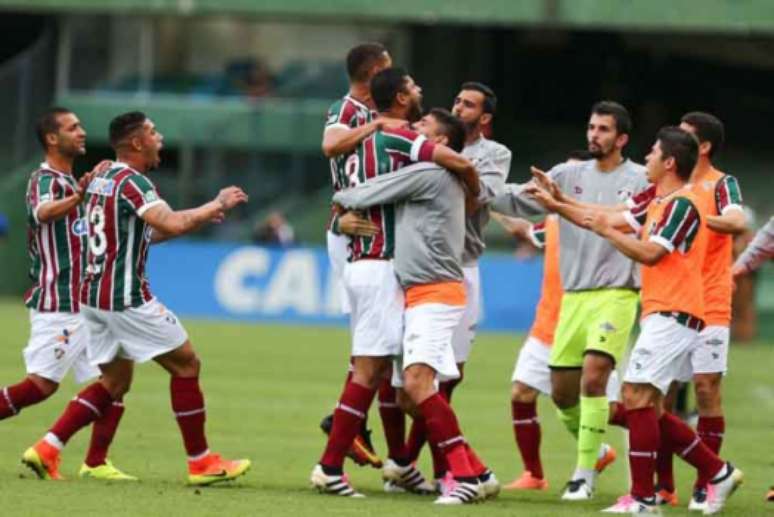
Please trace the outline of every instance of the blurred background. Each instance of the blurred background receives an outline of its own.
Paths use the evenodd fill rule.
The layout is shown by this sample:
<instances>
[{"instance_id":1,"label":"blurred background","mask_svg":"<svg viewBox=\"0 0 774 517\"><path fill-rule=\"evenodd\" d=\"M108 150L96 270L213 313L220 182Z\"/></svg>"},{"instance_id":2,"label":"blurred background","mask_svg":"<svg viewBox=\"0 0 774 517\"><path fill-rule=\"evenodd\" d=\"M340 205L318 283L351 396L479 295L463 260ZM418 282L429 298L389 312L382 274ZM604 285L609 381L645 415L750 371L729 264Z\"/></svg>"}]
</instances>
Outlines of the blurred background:
<instances>
[{"instance_id":1,"label":"blurred background","mask_svg":"<svg viewBox=\"0 0 774 517\"><path fill-rule=\"evenodd\" d=\"M107 124L114 115L139 108L150 115L166 138L162 164L152 177L172 207L183 208L206 201L227 183L242 185L252 201L222 225L207 229L188 247L151 255L158 272L151 283L188 303L193 296L211 300L181 311L192 315L258 318L289 314L335 319L331 290L319 286L316 305L300 299L282 304L269 292L275 283L306 298L309 282L325 285L328 278L322 246L331 188L328 165L319 148L327 106L348 90L343 58L351 45L372 39L386 44L395 62L407 68L424 90L425 107L450 106L463 80L480 80L492 86L501 100L492 135L514 151L510 182L526 181L530 164L546 167L563 160L568 151L585 147L585 124L592 102L613 98L630 108L636 126L626 155L641 162L659 126L677 123L682 112L702 110L717 114L726 124L727 144L716 165L739 178L753 229L774 212L770 174L772 160L771 129L774 115L774 3L769 0L487 0L473 3L454 0L263 0L0 0L0 145L0 257L0 294L17 296L27 287L23 195L27 178L41 158L32 130L36 115L52 104L64 105L80 116L88 133L88 155L76 166L81 172L111 154L107 144ZM774 336L774 274L770 266L740 288L736 332L739 342L756 334ZM513 325L494 325L491 329L523 329L529 322L539 283L539 257L491 224L488 244L525 277L524 302L512 310L520 312ZM211 275L204 287L183 297L180 286L169 282L187 261L192 274ZM305 262L286 250L300 246L311 257ZM500 289L502 298L514 297L516 282Z\"/></svg>"}]
</instances>

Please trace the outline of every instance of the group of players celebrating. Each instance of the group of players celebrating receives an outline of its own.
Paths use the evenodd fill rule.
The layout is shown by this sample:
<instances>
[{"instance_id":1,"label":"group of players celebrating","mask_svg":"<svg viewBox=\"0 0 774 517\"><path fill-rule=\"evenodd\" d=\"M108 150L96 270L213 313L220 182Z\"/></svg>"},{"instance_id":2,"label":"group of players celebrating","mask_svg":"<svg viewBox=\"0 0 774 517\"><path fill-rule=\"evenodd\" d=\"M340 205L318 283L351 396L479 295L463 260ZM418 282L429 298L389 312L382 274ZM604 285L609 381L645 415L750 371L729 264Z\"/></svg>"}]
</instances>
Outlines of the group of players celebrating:
<instances>
[{"instance_id":1,"label":"group of players celebrating","mask_svg":"<svg viewBox=\"0 0 774 517\"><path fill-rule=\"evenodd\" d=\"M512 391L513 429L526 471L504 489L545 490L549 487L540 461L540 429L535 402L540 393L552 396L561 421L577 442L577 464L560 498L568 502L592 499L597 476L616 459L616 451L604 441L609 423L628 429L631 490L603 512L649 514L660 513L659 504L678 505L671 460L676 453L698 471L689 509L715 515L743 480L743 472L718 456L725 428L721 396L722 379L727 371L732 285L732 237L746 229L738 181L713 167L712 159L722 147L725 131L719 118L704 112L688 112L677 125L661 128L643 166L622 156L633 126L627 109L613 100L593 105L587 125L588 151L576 152L546 173L533 167L530 182L506 185L512 152L482 134L495 116L497 100L492 90L480 82L463 83L450 111L435 107L422 116L421 89L404 69L394 66L386 48L369 42L352 48L346 57L351 90L329 109L321 146L330 163L334 190L332 215L328 227L328 248L333 270L343 285L344 312L349 313L353 347L348 376L334 413L323 422L328 441L310 481L322 493L362 498L343 471L345 456L382 468L386 492L437 493L436 504L456 505L483 501L500 493L500 483L466 439L450 402L473 345L481 294L477 260L484 250L483 229L492 215L508 230L545 248L543 289L533 326L515 364ZM695 386L699 417L697 431L669 412L677 385L689 381ZM364 422L374 398L378 401L388 452L384 464L374 454ZM425 441L433 454L434 482L428 482L414 465ZM641 326L621 383L615 370L624 357L639 308ZM407 438L404 414L413 419ZM545 219L535 225L522 217Z\"/></svg>"},{"instance_id":2,"label":"group of players celebrating","mask_svg":"<svg viewBox=\"0 0 774 517\"><path fill-rule=\"evenodd\" d=\"M533 326L515 364L512 392L513 428L526 471L504 489L545 490L549 487L540 461L540 429L535 402L540 393L552 396L561 421L577 441L577 465L561 497L569 502L593 498L596 478L617 456L604 439L608 423L629 429L630 492L604 511L611 513L658 513L660 504L677 505L671 458L676 453L698 470L690 508L716 514L744 478L741 471L718 457L725 430L720 388L727 369L732 281L731 236L745 229L738 181L714 168L711 161L723 144L723 124L711 114L694 112L658 132L644 167L622 157L631 129L630 115L622 105L607 100L593 105L587 127L588 151L576 153L546 173L534 168L529 183L507 184L512 152L482 134L495 116L498 100L491 89L478 81L462 84L451 111L435 107L422 116L421 89L406 71L394 66L384 46L370 42L352 48L346 58L351 91L329 110L321 146L330 163L335 195L327 235L332 268L341 281L344 309L350 316L352 347L348 377L335 410L322 425L330 436L310 481L322 493L362 498L343 471L345 457L382 467L385 491L437 494L436 504L467 504L498 496L501 484L465 438L451 403L474 342L481 293L477 260L484 251L483 231L492 213L505 228L546 248L543 289ZM32 333L24 353L27 377L0 390L0 420L50 397L70 369L78 382L94 380L71 400L51 428L23 454L22 461L42 479L62 479L59 469L61 451L76 432L92 424L92 439L79 476L111 480L137 480L111 464L107 453L124 411L123 398L131 386L134 363L153 360L170 373L170 398L187 455L189 484L204 485L235 479L250 469L250 460L227 460L210 451L205 432L205 401L198 381L200 362L180 321L150 291L144 270L149 246L222 221L228 211L249 199L239 187L225 187L212 201L190 210L172 211L146 174L159 165L163 138L150 118L138 111L118 115L110 123L109 138L116 155L76 180L72 173L74 160L85 153L86 133L73 111L53 107L39 119L36 130L46 159L30 177L26 196L32 285L26 296ZM692 380L700 413L697 432L669 412L674 384ZM371 448L364 420L376 396L389 452L383 465ZM733 268L733 274L745 274L772 254L772 224ZM617 374L640 305L641 329L620 387ZM434 480L429 483L414 465L426 442L433 455ZM544 222L533 224L522 218L546 215ZM406 414L413 422L406 436Z\"/></svg>"},{"instance_id":3,"label":"group of players celebrating","mask_svg":"<svg viewBox=\"0 0 774 517\"><path fill-rule=\"evenodd\" d=\"M62 480L59 470L61 451L77 431L94 424L87 456L78 474L83 477L116 481L135 481L137 477L122 472L108 460L108 451L124 411L123 398L131 386L134 364L153 360L170 373L170 393L172 409L180 429L188 459L188 483L203 486L240 477L250 468L250 460L227 460L209 450L205 429L205 403L198 379L201 365L187 334L177 317L152 295L144 272L150 244L190 233L205 224L221 222L228 211L249 199L239 187L224 188L213 201L189 210L172 211L146 174L158 166L164 137L144 113L132 112L116 116L110 123L109 138L116 155L115 161L105 161L76 181L72 173L74 160L85 153L86 133L76 115L66 108L51 108L37 122L37 132L46 160L32 173L27 187L28 251L32 261L30 274L33 284L24 298L30 313L30 339L23 353L27 374L23 381L0 389L0 420L17 415L25 407L41 402L52 395L70 369L78 383L96 379L74 397L46 434L23 453L22 461L41 479Z\"/></svg>"}]
</instances>

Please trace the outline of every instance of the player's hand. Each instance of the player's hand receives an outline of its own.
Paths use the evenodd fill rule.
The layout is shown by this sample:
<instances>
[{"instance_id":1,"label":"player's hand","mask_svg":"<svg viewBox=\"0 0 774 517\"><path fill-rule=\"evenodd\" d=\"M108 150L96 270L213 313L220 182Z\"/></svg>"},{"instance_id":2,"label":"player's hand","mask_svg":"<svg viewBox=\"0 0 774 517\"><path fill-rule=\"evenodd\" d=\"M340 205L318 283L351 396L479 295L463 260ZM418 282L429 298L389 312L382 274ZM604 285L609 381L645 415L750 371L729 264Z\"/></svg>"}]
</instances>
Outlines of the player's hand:
<instances>
[{"instance_id":1,"label":"player's hand","mask_svg":"<svg viewBox=\"0 0 774 517\"><path fill-rule=\"evenodd\" d=\"M378 127L378 129L382 130L387 129L408 129L410 126L409 122L406 120L389 117L383 117L379 116L376 120Z\"/></svg>"},{"instance_id":2,"label":"player's hand","mask_svg":"<svg viewBox=\"0 0 774 517\"><path fill-rule=\"evenodd\" d=\"M551 194L551 196L559 201L563 201L564 197L562 192L555 181L548 176L544 171L534 166L532 166L530 170L534 180L538 186Z\"/></svg>"},{"instance_id":3,"label":"player's hand","mask_svg":"<svg viewBox=\"0 0 774 517\"><path fill-rule=\"evenodd\" d=\"M94 176L94 170L86 173L78 180L76 189L75 190L75 195L81 200L84 198L86 191Z\"/></svg>"},{"instance_id":4,"label":"player's hand","mask_svg":"<svg viewBox=\"0 0 774 517\"><path fill-rule=\"evenodd\" d=\"M530 197L542 205L548 212L555 212L559 204L560 204L558 200L554 198L550 192L536 185L527 185L524 190Z\"/></svg>"},{"instance_id":5,"label":"player's hand","mask_svg":"<svg viewBox=\"0 0 774 517\"><path fill-rule=\"evenodd\" d=\"M339 231L347 235L369 237L375 236L380 230L378 226L369 220L361 216L357 212L351 211L345 213L339 217L338 222Z\"/></svg>"},{"instance_id":6,"label":"player's hand","mask_svg":"<svg viewBox=\"0 0 774 517\"><path fill-rule=\"evenodd\" d=\"M248 202L248 196L241 188L234 186L230 186L221 190L215 200L220 204L221 211L225 212L240 204Z\"/></svg>"},{"instance_id":7,"label":"player's hand","mask_svg":"<svg viewBox=\"0 0 774 517\"><path fill-rule=\"evenodd\" d=\"M593 231L598 234L603 236L610 226L610 223L607 214L601 211L590 211L583 215L583 226Z\"/></svg>"}]
</instances>

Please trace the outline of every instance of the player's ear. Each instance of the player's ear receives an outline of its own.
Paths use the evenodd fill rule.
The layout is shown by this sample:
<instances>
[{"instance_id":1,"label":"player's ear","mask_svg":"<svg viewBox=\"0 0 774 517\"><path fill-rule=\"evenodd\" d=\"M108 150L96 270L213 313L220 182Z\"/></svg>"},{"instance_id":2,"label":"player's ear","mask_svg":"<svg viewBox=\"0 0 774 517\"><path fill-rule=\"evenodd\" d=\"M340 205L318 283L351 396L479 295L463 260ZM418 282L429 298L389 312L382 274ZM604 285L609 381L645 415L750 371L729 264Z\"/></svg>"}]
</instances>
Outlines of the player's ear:
<instances>
[{"instance_id":1,"label":"player's ear","mask_svg":"<svg viewBox=\"0 0 774 517\"><path fill-rule=\"evenodd\" d=\"M629 140L629 135L627 134L619 134L616 139L616 143L617 147L621 149L627 145Z\"/></svg>"},{"instance_id":2,"label":"player's ear","mask_svg":"<svg viewBox=\"0 0 774 517\"><path fill-rule=\"evenodd\" d=\"M699 154L702 155L707 155L711 152L712 148L712 143L708 141L699 144Z\"/></svg>"},{"instance_id":3,"label":"player's ear","mask_svg":"<svg viewBox=\"0 0 774 517\"><path fill-rule=\"evenodd\" d=\"M449 143L449 140L447 136L443 135L440 135L436 137L435 142L436 143L444 145L448 147Z\"/></svg>"},{"instance_id":4,"label":"player's ear","mask_svg":"<svg viewBox=\"0 0 774 517\"><path fill-rule=\"evenodd\" d=\"M489 125L491 122L493 117L491 113L485 113L480 117L480 121L482 126Z\"/></svg>"},{"instance_id":5,"label":"player's ear","mask_svg":"<svg viewBox=\"0 0 774 517\"><path fill-rule=\"evenodd\" d=\"M142 140L139 134L134 134L136 135L131 136L129 140L129 145L132 150L137 152L141 151L143 147L142 142Z\"/></svg>"},{"instance_id":6,"label":"player's ear","mask_svg":"<svg viewBox=\"0 0 774 517\"><path fill-rule=\"evenodd\" d=\"M48 146L56 146L58 142L58 135L55 133L46 133L45 136L45 140Z\"/></svg>"}]
</instances>

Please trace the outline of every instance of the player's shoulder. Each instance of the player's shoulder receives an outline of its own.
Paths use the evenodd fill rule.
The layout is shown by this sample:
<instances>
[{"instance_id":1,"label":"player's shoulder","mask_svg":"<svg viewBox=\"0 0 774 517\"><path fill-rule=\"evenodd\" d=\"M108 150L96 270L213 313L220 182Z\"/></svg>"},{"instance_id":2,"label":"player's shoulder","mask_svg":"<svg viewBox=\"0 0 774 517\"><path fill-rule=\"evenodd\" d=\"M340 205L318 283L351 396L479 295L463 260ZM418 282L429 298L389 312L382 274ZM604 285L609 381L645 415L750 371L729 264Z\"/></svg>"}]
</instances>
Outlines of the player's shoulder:
<instances>
[{"instance_id":1,"label":"player's shoulder","mask_svg":"<svg viewBox=\"0 0 774 517\"><path fill-rule=\"evenodd\" d=\"M505 145L495 140L486 138L482 136L482 143L487 151L500 156L511 155L512 151Z\"/></svg>"},{"instance_id":2,"label":"player's shoulder","mask_svg":"<svg viewBox=\"0 0 774 517\"><path fill-rule=\"evenodd\" d=\"M645 174L647 170L646 166L627 158L621 166L621 169L625 174L637 177L646 180Z\"/></svg>"},{"instance_id":3,"label":"player's shoulder","mask_svg":"<svg viewBox=\"0 0 774 517\"><path fill-rule=\"evenodd\" d=\"M405 139L413 141L420 137L420 134L415 131L411 129L405 128L386 128L379 131L378 133L385 137L390 138L394 138Z\"/></svg>"}]
</instances>

